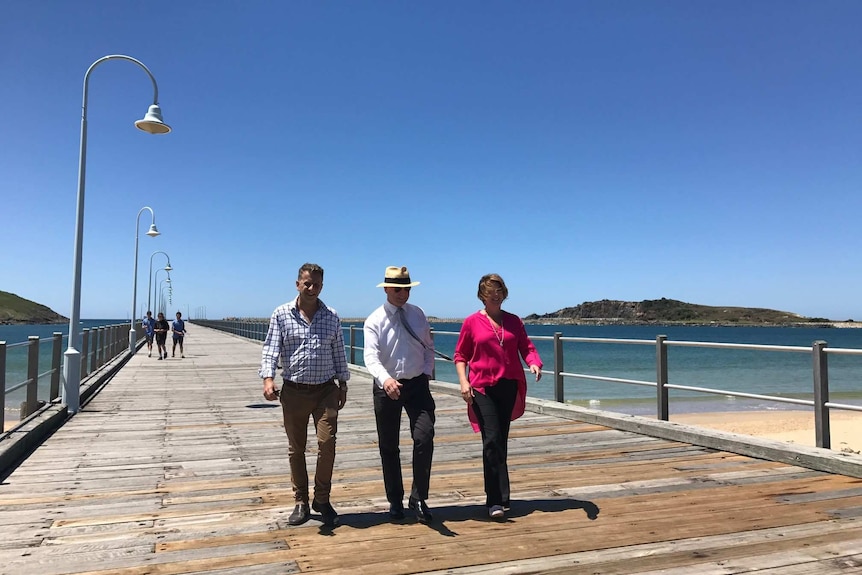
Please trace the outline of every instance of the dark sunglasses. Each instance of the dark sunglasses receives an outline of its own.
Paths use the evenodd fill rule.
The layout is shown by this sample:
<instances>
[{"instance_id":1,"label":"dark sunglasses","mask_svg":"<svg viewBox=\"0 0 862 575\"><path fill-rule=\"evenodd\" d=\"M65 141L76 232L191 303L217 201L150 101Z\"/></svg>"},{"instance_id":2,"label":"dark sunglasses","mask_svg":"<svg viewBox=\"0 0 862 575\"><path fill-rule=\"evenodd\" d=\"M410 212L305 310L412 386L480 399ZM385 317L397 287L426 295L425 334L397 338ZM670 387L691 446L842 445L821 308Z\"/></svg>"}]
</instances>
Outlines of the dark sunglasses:
<instances>
[{"instance_id":1,"label":"dark sunglasses","mask_svg":"<svg viewBox=\"0 0 862 575\"><path fill-rule=\"evenodd\" d=\"M393 289L395 293L399 293L403 290L410 292L411 288L412 287L394 287Z\"/></svg>"}]
</instances>

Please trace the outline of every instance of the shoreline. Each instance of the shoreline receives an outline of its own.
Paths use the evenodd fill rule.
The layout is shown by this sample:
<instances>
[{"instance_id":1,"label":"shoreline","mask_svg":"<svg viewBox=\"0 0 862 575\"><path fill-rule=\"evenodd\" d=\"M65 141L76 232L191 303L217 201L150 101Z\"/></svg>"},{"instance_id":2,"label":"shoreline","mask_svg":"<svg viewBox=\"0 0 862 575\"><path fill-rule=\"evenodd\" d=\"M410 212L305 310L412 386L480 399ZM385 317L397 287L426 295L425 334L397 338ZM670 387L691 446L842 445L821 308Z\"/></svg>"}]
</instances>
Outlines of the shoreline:
<instances>
[{"instance_id":1,"label":"shoreline","mask_svg":"<svg viewBox=\"0 0 862 575\"><path fill-rule=\"evenodd\" d=\"M813 410L788 410L760 411L739 411L688 413L671 414L670 421L678 423L756 437L777 440L815 448L816 440ZM862 413L852 411L834 410L829 413L831 451L858 453L862 452Z\"/></svg>"}]
</instances>

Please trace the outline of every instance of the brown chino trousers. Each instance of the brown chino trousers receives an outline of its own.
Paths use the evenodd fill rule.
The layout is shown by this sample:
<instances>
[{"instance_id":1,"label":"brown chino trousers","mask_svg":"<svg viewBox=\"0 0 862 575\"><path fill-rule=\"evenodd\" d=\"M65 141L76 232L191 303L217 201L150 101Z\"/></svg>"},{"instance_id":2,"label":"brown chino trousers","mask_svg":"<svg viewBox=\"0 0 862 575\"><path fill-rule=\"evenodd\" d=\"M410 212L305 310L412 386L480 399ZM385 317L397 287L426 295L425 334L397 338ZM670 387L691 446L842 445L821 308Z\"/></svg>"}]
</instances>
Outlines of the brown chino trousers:
<instances>
[{"instance_id":1,"label":"brown chino trousers","mask_svg":"<svg viewBox=\"0 0 862 575\"><path fill-rule=\"evenodd\" d=\"M314 484L314 501L321 503L329 503L335 455L338 409L340 393L338 386L333 382L316 385L307 385L284 380L280 394L285 429L288 440L288 451L292 485L296 502L309 502L309 484L305 453L306 451L309 415L313 418L317 436L318 448Z\"/></svg>"}]
</instances>

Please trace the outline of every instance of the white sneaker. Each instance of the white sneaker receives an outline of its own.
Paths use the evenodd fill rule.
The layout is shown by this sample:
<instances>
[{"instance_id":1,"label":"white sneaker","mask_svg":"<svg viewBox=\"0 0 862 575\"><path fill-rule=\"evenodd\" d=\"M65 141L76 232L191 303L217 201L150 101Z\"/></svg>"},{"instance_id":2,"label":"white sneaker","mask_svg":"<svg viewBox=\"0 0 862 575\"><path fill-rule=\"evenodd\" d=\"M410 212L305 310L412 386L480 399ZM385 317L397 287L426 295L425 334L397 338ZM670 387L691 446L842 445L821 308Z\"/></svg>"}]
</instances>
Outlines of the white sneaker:
<instances>
[{"instance_id":1,"label":"white sneaker","mask_svg":"<svg viewBox=\"0 0 862 575\"><path fill-rule=\"evenodd\" d=\"M504 518L505 514L503 507L499 505L494 505L489 508L489 516L492 518L497 519Z\"/></svg>"}]
</instances>

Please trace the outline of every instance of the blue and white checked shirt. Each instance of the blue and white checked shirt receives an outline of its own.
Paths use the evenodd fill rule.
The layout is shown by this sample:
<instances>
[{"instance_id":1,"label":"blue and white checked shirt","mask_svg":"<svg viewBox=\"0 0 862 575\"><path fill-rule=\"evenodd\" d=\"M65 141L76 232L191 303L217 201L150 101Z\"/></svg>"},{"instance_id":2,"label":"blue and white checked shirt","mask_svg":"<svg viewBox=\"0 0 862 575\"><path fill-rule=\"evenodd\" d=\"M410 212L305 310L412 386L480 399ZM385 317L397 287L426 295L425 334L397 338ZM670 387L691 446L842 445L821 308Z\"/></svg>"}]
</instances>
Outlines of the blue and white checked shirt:
<instances>
[{"instance_id":1,"label":"blue and white checked shirt","mask_svg":"<svg viewBox=\"0 0 862 575\"><path fill-rule=\"evenodd\" d=\"M266 338L263 345L261 365L259 371L260 378L274 377L281 356L282 378L292 381L307 384L322 384L336 377L342 381L347 381L350 375L348 370L340 319L335 311L327 307L322 301L318 299L319 307L310 324L304 319L294 300L277 308L272 314Z\"/></svg>"}]
</instances>

